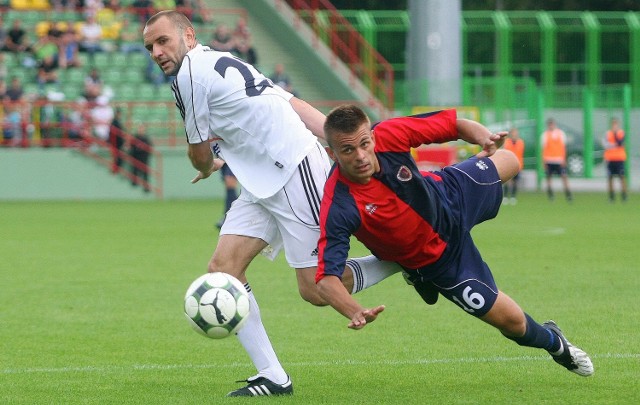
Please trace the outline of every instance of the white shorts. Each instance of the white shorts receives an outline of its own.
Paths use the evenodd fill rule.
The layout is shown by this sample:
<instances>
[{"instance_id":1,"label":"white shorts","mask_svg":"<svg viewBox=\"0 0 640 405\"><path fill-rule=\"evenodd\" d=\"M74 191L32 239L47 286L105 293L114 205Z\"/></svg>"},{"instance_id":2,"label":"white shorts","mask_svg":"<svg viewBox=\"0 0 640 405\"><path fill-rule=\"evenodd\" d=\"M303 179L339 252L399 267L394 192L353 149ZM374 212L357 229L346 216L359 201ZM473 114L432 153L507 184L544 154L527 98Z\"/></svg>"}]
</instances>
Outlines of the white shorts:
<instances>
[{"instance_id":1,"label":"white shorts","mask_svg":"<svg viewBox=\"0 0 640 405\"><path fill-rule=\"evenodd\" d=\"M284 247L286 259L292 268L304 268L317 266L318 251L317 246L320 233L319 224L319 212L325 183L332 164L322 145L317 143L317 147L299 164L298 169L281 190L271 197L260 199L243 188L238 198L227 213L220 234L240 235L260 238L270 245L262 253L273 261L279 251Z\"/></svg>"}]
</instances>

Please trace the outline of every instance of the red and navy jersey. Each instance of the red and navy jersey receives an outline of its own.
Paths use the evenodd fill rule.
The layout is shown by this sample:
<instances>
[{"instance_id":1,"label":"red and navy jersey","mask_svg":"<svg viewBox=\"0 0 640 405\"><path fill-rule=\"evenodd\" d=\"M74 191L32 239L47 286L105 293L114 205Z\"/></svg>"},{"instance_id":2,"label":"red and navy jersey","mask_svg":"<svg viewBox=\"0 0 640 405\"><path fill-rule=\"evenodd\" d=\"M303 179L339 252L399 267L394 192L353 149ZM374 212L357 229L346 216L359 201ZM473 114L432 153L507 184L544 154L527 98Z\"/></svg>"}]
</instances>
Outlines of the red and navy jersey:
<instances>
[{"instance_id":1,"label":"red and navy jersey","mask_svg":"<svg viewBox=\"0 0 640 405\"><path fill-rule=\"evenodd\" d=\"M396 262L408 269L416 269L437 262L446 250L454 227L448 222L452 216L447 213L446 193L437 174L420 172L411 154L411 148L430 143L440 143L458 139L455 110L445 110L432 113L386 120L374 126L375 150L380 169L367 184L354 183L342 176L336 162L326 183L321 208L321 235L319 241L319 258L316 282L326 275L335 275L341 278L350 247L350 238L353 234L361 242L379 259Z\"/></svg>"}]
</instances>

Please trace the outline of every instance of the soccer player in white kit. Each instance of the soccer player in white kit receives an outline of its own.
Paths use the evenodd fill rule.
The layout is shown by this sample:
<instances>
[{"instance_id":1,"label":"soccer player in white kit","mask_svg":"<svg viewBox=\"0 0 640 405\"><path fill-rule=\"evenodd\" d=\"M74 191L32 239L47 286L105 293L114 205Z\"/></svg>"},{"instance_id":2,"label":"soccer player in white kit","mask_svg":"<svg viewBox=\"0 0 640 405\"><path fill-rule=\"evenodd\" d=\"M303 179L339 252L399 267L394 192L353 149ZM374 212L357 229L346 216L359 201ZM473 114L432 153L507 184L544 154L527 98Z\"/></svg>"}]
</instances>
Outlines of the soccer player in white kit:
<instances>
[{"instance_id":1,"label":"soccer player in white kit","mask_svg":"<svg viewBox=\"0 0 640 405\"><path fill-rule=\"evenodd\" d=\"M247 380L247 385L228 394L234 396L286 395L293 393L292 382L277 358L262 323L258 306L245 275L248 264L261 252L273 259L283 246L288 264L296 269L299 291L303 299L315 305L327 305L317 292L314 278L317 266L319 227L319 210L324 184L332 164L317 137L323 138L324 114L277 86L252 66L228 53L215 51L198 43L193 25L182 13L170 10L159 12L148 20L143 32L144 45L154 60L167 76L176 76L172 89L185 125L190 160L198 172L192 183L209 177L226 162L235 174L242 187L241 193L228 212L215 250L208 266L210 272L220 271L233 275L244 283L250 295L251 315L237 336L259 372ZM370 256L348 261L343 282L348 290L356 293L401 270L396 264L381 262Z\"/></svg>"}]
</instances>

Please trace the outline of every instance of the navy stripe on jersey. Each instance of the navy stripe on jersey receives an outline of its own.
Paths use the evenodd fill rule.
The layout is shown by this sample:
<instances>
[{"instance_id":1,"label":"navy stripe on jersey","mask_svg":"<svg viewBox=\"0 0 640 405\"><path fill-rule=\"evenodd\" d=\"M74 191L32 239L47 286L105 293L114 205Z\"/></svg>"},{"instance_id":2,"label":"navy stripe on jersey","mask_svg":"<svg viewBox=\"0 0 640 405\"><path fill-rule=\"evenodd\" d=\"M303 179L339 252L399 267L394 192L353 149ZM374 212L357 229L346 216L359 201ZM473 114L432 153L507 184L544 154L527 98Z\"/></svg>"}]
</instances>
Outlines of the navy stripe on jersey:
<instances>
[{"instance_id":1,"label":"navy stripe on jersey","mask_svg":"<svg viewBox=\"0 0 640 405\"><path fill-rule=\"evenodd\" d=\"M176 77L171 87L174 94L174 98L176 99L176 105L179 110L183 120L186 125L186 108L184 103L184 99L181 93L178 83L178 77ZM186 60L189 71L189 78L191 85L191 108L194 119L196 116L195 105L194 101L193 80L193 73L191 63L191 59L187 54L183 60L183 64ZM200 138L203 142L208 140L208 136L203 136L198 127L197 123L194 123L194 126ZM185 127L185 134L187 137L187 142L189 143L188 135Z\"/></svg>"},{"instance_id":2,"label":"navy stripe on jersey","mask_svg":"<svg viewBox=\"0 0 640 405\"><path fill-rule=\"evenodd\" d=\"M319 226L319 219L320 203L321 199L314 180L307 156L299 165L298 168L307 199L309 203L315 224Z\"/></svg>"},{"instance_id":3,"label":"navy stripe on jersey","mask_svg":"<svg viewBox=\"0 0 640 405\"><path fill-rule=\"evenodd\" d=\"M178 108L184 123L185 117L185 110L184 106L178 85L177 78L173 81L173 82L171 86L174 96L175 101L176 99L176 107Z\"/></svg>"}]
</instances>

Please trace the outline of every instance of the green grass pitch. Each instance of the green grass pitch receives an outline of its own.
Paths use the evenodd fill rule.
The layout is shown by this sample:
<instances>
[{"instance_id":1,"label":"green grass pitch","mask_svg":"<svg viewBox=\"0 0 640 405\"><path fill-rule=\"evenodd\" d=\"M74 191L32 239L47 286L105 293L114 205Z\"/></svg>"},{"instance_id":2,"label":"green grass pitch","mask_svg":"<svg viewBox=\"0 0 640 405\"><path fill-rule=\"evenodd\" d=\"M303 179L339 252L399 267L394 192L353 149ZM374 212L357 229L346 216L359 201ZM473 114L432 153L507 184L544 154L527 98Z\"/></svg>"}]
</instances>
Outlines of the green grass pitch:
<instances>
[{"instance_id":1,"label":"green grass pitch","mask_svg":"<svg viewBox=\"0 0 640 405\"><path fill-rule=\"evenodd\" d=\"M543 351L520 347L442 298L434 307L426 306L399 275L357 295L364 305L384 304L388 307L376 322L357 332L346 328L347 321L329 308L316 308L299 299L293 270L287 267L282 254L274 263L259 257L248 271L269 334L282 362L294 381L295 396L253 400L292 404L515 404L639 404L640 348L638 299L640 288L640 213L637 194L625 204L608 204L605 194L577 194L571 206L561 199L551 203L541 194L521 194L518 206L504 206L496 219L475 227L473 235L496 278L497 284L539 322L554 318L572 342L591 354L596 373L585 379L558 367ZM182 313L183 294L191 281L204 272L218 234L214 225L221 212L220 202L198 200L154 202L0 202L0 404L160 404L247 403L247 399L224 398L225 394L241 385L234 382L256 372L236 338L209 340L191 330ZM356 243L352 255L366 254Z\"/></svg>"}]
</instances>

